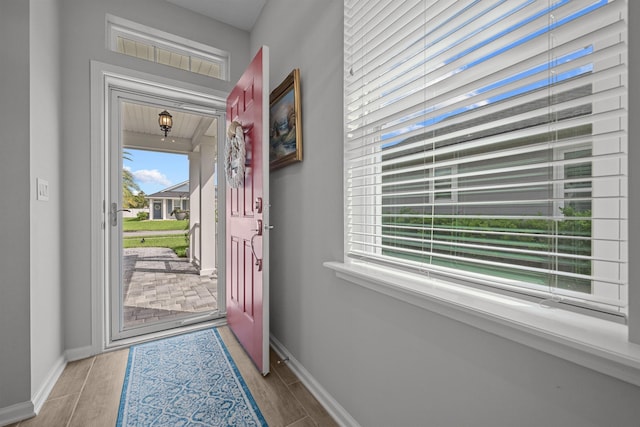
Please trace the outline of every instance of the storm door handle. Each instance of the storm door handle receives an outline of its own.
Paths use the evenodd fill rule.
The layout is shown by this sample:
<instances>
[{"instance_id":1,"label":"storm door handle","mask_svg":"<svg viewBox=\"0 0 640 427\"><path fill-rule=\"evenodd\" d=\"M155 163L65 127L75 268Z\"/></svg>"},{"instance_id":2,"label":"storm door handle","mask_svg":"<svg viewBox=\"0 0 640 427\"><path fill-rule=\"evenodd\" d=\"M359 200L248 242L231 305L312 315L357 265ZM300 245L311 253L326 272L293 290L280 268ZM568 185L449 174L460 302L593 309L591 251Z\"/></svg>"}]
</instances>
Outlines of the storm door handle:
<instances>
[{"instance_id":1,"label":"storm door handle","mask_svg":"<svg viewBox=\"0 0 640 427\"><path fill-rule=\"evenodd\" d=\"M117 204L115 203L111 203L110 217L111 225L113 227L117 226L118 212L130 212L130 210L128 209L118 209Z\"/></svg>"}]
</instances>

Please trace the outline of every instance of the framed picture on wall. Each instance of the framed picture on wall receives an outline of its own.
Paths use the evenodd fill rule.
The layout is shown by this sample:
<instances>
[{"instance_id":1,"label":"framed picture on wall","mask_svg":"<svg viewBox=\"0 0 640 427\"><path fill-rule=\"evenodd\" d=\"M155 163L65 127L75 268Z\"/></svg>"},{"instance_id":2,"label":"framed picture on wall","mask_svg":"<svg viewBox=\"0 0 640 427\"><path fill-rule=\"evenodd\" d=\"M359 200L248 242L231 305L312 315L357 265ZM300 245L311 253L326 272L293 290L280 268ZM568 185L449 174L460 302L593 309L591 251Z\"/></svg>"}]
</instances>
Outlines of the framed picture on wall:
<instances>
[{"instance_id":1,"label":"framed picture on wall","mask_svg":"<svg viewBox=\"0 0 640 427\"><path fill-rule=\"evenodd\" d=\"M294 69L277 88L270 93L270 169L273 170L302 160L302 140L300 86L300 74L299 69Z\"/></svg>"}]
</instances>

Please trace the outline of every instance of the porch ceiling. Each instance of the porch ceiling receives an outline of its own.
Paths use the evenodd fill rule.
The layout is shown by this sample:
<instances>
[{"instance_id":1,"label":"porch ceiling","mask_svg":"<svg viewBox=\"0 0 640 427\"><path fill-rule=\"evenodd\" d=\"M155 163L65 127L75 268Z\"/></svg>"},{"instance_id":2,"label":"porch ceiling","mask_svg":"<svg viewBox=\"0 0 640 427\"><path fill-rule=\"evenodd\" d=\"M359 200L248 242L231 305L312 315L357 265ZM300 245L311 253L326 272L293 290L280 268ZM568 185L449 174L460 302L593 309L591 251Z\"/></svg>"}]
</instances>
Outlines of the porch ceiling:
<instances>
[{"instance_id":1,"label":"porch ceiling","mask_svg":"<svg viewBox=\"0 0 640 427\"><path fill-rule=\"evenodd\" d=\"M170 108L166 108L173 117L173 126L166 138L158 125L158 115L165 108L125 102L123 106L123 115L122 126L124 147L172 152L186 153L196 151L201 143L214 143L217 132L217 122L215 118L199 114L175 111Z\"/></svg>"}]
</instances>

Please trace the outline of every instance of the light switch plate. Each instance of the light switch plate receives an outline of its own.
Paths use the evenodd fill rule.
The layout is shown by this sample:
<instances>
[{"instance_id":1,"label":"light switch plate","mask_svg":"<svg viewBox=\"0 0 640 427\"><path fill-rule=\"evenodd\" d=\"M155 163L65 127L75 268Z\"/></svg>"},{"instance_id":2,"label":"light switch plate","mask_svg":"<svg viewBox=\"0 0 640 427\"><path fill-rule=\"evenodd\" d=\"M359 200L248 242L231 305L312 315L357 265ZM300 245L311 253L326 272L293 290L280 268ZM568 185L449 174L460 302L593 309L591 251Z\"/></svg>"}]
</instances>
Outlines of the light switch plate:
<instances>
[{"instance_id":1,"label":"light switch plate","mask_svg":"<svg viewBox=\"0 0 640 427\"><path fill-rule=\"evenodd\" d=\"M49 185L48 181L40 178L36 178L37 188L37 200L44 201L48 201L49 199Z\"/></svg>"}]
</instances>

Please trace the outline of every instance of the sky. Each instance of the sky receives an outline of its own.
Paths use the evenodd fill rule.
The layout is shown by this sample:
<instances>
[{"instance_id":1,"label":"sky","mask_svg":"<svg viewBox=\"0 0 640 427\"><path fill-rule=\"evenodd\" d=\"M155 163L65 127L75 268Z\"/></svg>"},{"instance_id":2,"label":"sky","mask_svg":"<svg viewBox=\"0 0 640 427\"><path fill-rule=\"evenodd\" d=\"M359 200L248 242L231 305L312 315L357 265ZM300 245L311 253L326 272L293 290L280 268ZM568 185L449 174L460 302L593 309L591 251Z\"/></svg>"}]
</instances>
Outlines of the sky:
<instances>
[{"instance_id":1,"label":"sky","mask_svg":"<svg viewBox=\"0 0 640 427\"><path fill-rule=\"evenodd\" d=\"M135 181L140 187L143 192L148 195L189 179L189 165L187 155L157 152L131 149L126 149L128 156L131 160L123 160L123 167L131 171Z\"/></svg>"}]
</instances>

